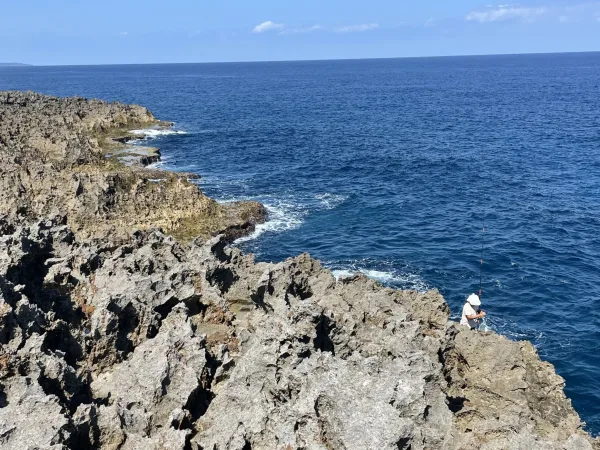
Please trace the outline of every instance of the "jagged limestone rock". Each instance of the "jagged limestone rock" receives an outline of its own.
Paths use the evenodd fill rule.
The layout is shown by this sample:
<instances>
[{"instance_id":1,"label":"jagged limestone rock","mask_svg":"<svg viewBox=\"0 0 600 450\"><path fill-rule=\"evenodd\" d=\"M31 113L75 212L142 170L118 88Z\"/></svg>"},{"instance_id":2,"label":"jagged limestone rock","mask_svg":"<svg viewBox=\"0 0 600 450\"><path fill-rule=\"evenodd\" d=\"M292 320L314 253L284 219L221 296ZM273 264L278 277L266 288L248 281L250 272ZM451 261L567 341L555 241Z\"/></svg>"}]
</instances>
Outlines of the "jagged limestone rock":
<instances>
[{"instance_id":1,"label":"jagged limestone rock","mask_svg":"<svg viewBox=\"0 0 600 450\"><path fill-rule=\"evenodd\" d=\"M126 238L129 232L139 228L161 227L184 240L190 240L198 236L208 237L217 232L225 232L231 240L251 231L256 223L264 220L266 212L263 206L255 202L239 202L222 205L203 195L196 185L188 181L188 175L131 167L106 157L122 145L110 138L125 134L133 128L143 128L161 124L147 109L139 106L74 98L59 98L32 93L12 92L0 92L0 214L25 220L57 215L65 216L74 232L87 236L108 236ZM151 159L159 158L160 154L156 148Z\"/></svg>"},{"instance_id":2,"label":"jagged limestone rock","mask_svg":"<svg viewBox=\"0 0 600 450\"><path fill-rule=\"evenodd\" d=\"M115 126L154 122L147 109L75 99L63 100L34 94L2 93L0 97L0 333L0 447L8 449L196 450L297 449L600 449L600 444L585 433L580 420L563 391L564 382L527 342L512 342L501 336L470 331L448 321L449 308L438 291L423 293L392 290L360 275L339 280L306 254L275 264L259 263L226 244L235 236L249 231L257 209L247 204L223 222L228 213L176 175L156 192L148 188L143 173L130 168L107 168L97 132L109 132ZM198 214L206 219L202 229L187 226ZM179 241L168 235L179 230L187 238ZM225 229L227 234L211 237L212 233ZM168 199L162 207L150 202ZM92 166L92 175L81 175Z\"/></svg>"},{"instance_id":3,"label":"jagged limestone rock","mask_svg":"<svg viewBox=\"0 0 600 450\"><path fill-rule=\"evenodd\" d=\"M582 431L580 420L562 391L563 382L528 343L512 342L501 336L467 331L448 321L449 310L439 293L404 292L386 288L362 276L338 281L307 254L277 264L255 263L219 238L183 245L159 231L137 232L123 245L77 239L59 218L25 226L2 223L0 275L3 298L0 415L2 448L18 448L25 440L58 448L147 449L341 448L486 449L517 448L597 448L597 443ZM43 427L33 427L39 410L49 417Z\"/></svg>"},{"instance_id":4,"label":"jagged limestone rock","mask_svg":"<svg viewBox=\"0 0 600 450\"><path fill-rule=\"evenodd\" d=\"M123 430L128 443L138 442L134 448L145 446L153 446L152 442L171 442L168 448L177 448L184 449L187 435L192 432L188 429L179 430L187 419L182 407L190 407L187 403L193 403L202 392L202 375L205 371L206 361L203 341L194 335L187 316L187 308L181 304L176 306L162 324L157 335L136 347L130 358L98 376L91 384L92 395L97 399L103 399L117 408L101 408L98 412L101 419L107 410L110 418L115 411L123 424ZM109 427L107 434L112 436L112 431ZM100 429L101 441L105 436Z\"/></svg>"}]
</instances>

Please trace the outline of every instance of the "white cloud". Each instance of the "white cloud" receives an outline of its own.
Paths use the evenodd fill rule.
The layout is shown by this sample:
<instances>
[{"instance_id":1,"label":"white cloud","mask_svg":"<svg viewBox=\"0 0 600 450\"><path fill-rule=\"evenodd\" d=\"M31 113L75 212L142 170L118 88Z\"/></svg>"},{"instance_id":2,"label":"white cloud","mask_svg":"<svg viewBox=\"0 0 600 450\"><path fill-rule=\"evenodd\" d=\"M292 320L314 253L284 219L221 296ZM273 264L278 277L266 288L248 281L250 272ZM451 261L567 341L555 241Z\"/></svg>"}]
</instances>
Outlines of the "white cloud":
<instances>
[{"instance_id":1,"label":"white cloud","mask_svg":"<svg viewBox=\"0 0 600 450\"><path fill-rule=\"evenodd\" d=\"M120 37L124 37L128 36L128 32L127 31L123 31L125 32L121 32L120 35L119 33Z\"/></svg>"},{"instance_id":2,"label":"white cloud","mask_svg":"<svg viewBox=\"0 0 600 450\"><path fill-rule=\"evenodd\" d=\"M537 17L544 15L548 10L544 7L523 7L516 5L506 5L499 5L496 7L489 7L484 10L470 12L464 19L468 21L476 21L482 23L511 20L522 20L528 22L534 21Z\"/></svg>"},{"instance_id":3,"label":"white cloud","mask_svg":"<svg viewBox=\"0 0 600 450\"><path fill-rule=\"evenodd\" d=\"M436 23L435 19L431 18L430 18L424 23L424 27L429 28L433 27L437 24Z\"/></svg>"},{"instance_id":4,"label":"white cloud","mask_svg":"<svg viewBox=\"0 0 600 450\"><path fill-rule=\"evenodd\" d=\"M275 23L271 21L266 21L262 23L254 27L255 28L251 31L254 33L262 33L271 30L282 30L285 26L282 24Z\"/></svg>"},{"instance_id":5,"label":"white cloud","mask_svg":"<svg viewBox=\"0 0 600 450\"><path fill-rule=\"evenodd\" d=\"M316 24L315 25L304 27L293 28L288 30L284 30L281 32L285 34L292 33L306 33L323 30L325 29L323 26Z\"/></svg>"},{"instance_id":6,"label":"white cloud","mask_svg":"<svg viewBox=\"0 0 600 450\"><path fill-rule=\"evenodd\" d=\"M361 24L336 27L334 31L339 33L358 32L362 32L371 30L375 29L379 27L379 23L369 23L367 24Z\"/></svg>"},{"instance_id":7,"label":"white cloud","mask_svg":"<svg viewBox=\"0 0 600 450\"><path fill-rule=\"evenodd\" d=\"M334 27L328 27L318 24L307 26L302 26L292 27L270 21L266 21L254 27L251 33L263 33L269 31L279 31L278 34L285 35L285 34L308 33L319 31L342 33L361 32L373 30L379 27L379 23L370 23L350 25Z\"/></svg>"}]
</instances>

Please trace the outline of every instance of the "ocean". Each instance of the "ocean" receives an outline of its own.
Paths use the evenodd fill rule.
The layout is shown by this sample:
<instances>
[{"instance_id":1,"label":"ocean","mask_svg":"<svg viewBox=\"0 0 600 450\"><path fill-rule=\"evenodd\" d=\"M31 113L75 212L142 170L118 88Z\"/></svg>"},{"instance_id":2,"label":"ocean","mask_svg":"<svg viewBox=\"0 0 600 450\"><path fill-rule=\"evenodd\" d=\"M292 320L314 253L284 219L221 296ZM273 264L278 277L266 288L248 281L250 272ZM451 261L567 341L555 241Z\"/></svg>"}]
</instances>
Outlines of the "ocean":
<instances>
[{"instance_id":1,"label":"ocean","mask_svg":"<svg viewBox=\"0 0 600 450\"><path fill-rule=\"evenodd\" d=\"M591 433L600 434L600 109L600 53L330 61L112 66L0 67L0 89L31 90L61 96L75 95L145 105L159 118L176 122L175 132L148 136L163 152L162 168L196 172L204 177L198 183L205 193L221 201L253 199L263 202L270 212L269 221L236 244L260 260L278 261L307 251L340 276L359 271L389 286L421 290L436 288L445 296L456 319L467 295L479 289L481 252L483 247L483 309L488 312L488 326L511 339L528 339L566 380L566 391Z\"/></svg>"}]
</instances>

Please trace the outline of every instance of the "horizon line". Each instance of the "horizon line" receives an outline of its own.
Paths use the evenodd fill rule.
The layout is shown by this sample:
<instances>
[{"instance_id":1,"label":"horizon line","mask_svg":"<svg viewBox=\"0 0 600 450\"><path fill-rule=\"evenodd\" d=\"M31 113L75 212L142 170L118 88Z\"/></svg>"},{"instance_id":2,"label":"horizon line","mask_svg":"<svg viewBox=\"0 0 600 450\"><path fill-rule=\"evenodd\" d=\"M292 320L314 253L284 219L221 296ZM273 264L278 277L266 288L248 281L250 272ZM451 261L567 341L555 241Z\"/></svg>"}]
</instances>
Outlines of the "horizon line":
<instances>
[{"instance_id":1,"label":"horizon line","mask_svg":"<svg viewBox=\"0 0 600 450\"><path fill-rule=\"evenodd\" d=\"M569 51L557 52L553 51L543 52L503 53L474 54L434 55L377 57L351 58L332 58L298 59L265 60L209 61L185 62L155 62L133 63L102 63L80 64L50 64L10 63L4 63L0 62L0 67L5 68L48 67L78 67L101 66L126 66L149 65L186 65L209 64L236 64L269 63L311 62L357 61L404 59L417 59L450 58L473 57L516 56L555 55L600 53L600 50L586 50L582 51ZM9 64L3 67L2 64Z\"/></svg>"}]
</instances>

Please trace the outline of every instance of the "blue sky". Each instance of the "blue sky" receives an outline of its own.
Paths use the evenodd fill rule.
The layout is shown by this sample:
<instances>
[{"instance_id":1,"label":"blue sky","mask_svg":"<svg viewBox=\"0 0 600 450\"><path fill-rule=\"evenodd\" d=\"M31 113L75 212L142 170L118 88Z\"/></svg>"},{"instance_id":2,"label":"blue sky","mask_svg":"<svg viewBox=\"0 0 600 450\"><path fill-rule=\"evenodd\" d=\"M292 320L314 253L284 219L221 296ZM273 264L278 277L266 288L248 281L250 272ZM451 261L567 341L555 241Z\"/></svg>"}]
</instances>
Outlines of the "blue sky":
<instances>
[{"instance_id":1,"label":"blue sky","mask_svg":"<svg viewBox=\"0 0 600 450\"><path fill-rule=\"evenodd\" d=\"M34 64L94 64L323 59L546 52L600 51L600 1L554 1L534 0L500 4L474 0L424 0L416 1L386 0L296 0L222 0L218 2L197 0L155 0L135 1L130 0L91 2L80 0L1 0L2 24L0 31L0 62L22 62Z\"/></svg>"}]
</instances>

